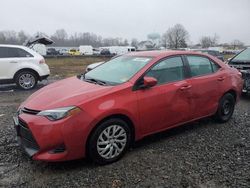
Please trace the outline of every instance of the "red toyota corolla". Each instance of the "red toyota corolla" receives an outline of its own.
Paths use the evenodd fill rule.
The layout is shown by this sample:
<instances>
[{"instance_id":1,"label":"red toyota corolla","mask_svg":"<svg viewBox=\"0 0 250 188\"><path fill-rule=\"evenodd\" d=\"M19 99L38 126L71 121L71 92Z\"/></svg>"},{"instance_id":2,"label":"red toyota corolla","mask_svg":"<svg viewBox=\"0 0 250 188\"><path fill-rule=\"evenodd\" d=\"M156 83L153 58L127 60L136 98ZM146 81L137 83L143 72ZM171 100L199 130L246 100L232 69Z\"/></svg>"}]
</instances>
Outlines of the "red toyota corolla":
<instances>
[{"instance_id":1,"label":"red toyota corolla","mask_svg":"<svg viewBox=\"0 0 250 188\"><path fill-rule=\"evenodd\" d=\"M55 161L62 161L88 157L97 163L104 164L116 161L125 153L131 143L148 135L171 128L199 119L210 116L215 116L219 122L227 122L233 114L235 104L239 98L242 88L242 81L241 74L235 69L230 67L214 57L200 53L180 51L153 51L132 53L115 58L97 67L84 75L74 77L59 81L43 88L31 95L20 107L18 111L18 117L14 117L15 125L19 142L24 149L34 160Z\"/></svg>"}]
</instances>

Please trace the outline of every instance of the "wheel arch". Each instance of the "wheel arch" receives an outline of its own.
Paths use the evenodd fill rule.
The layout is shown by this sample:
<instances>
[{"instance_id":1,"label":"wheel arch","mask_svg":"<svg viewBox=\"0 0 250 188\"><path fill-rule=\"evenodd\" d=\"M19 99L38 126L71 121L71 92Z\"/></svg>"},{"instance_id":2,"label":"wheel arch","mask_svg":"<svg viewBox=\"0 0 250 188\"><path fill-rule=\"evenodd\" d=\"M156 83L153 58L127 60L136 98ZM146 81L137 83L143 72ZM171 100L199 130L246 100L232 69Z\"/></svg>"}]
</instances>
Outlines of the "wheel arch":
<instances>
[{"instance_id":1,"label":"wheel arch","mask_svg":"<svg viewBox=\"0 0 250 188\"><path fill-rule=\"evenodd\" d=\"M236 102L237 100L237 96L238 98L237 93L234 89L229 89L231 90L226 91L223 96L228 93L232 94L235 100Z\"/></svg>"},{"instance_id":2,"label":"wheel arch","mask_svg":"<svg viewBox=\"0 0 250 188\"><path fill-rule=\"evenodd\" d=\"M36 70L29 68L23 68L19 70L14 74L13 80L15 81L19 73L23 72L24 71L28 71L33 72L36 76L38 80L40 80L40 76L38 72Z\"/></svg>"}]
</instances>

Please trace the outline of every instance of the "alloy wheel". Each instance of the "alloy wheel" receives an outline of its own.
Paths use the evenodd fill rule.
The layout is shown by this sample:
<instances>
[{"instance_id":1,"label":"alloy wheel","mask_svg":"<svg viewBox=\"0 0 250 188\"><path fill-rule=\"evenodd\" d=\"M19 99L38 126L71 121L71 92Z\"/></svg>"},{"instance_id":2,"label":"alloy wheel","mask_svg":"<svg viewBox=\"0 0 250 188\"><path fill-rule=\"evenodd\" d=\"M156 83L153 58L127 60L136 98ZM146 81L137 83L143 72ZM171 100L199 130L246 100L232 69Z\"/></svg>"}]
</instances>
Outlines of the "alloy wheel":
<instances>
[{"instance_id":1,"label":"alloy wheel","mask_svg":"<svg viewBox=\"0 0 250 188\"><path fill-rule=\"evenodd\" d=\"M127 141L127 134L125 130L122 126L118 125L112 125L103 130L98 138L97 143L97 151L100 156L106 159L110 159L114 158L122 153L126 145Z\"/></svg>"},{"instance_id":2,"label":"alloy wheel","mask_svg":"<svg viewBox=\"0 0 250 188\"><path fill-rule=\"evenodd\" d=\"M35 78L32 74L26 73L24 74L22 74L19 78L19 84L22 88L26 89L30 89L33 88L36 82Z\"/></svg>"}]
</instances>

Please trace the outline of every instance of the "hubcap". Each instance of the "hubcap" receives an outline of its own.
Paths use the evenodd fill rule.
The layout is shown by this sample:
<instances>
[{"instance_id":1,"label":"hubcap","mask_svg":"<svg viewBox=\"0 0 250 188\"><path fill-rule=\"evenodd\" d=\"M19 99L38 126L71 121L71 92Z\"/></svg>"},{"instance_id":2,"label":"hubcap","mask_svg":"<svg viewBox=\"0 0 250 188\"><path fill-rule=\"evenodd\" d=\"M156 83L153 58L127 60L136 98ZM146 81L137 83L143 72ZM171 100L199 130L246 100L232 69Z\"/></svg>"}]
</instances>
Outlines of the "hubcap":
<instances>
[{"instance_id":1,"label":"hubcap","mask_svg":"<svg viewBox=\"0 0 250 188\"><path fill-rule=\"evenodd\" d=\"M121 154L124 149L126 145L127 140L127 136L126 132L123 127L122 127L119 125L112 125L108 127L107 127L100 135L97 141L97 148L98 154L102 157L106 159L111 159Z\"/></svg>"},{"instance_id":2,"label":"hubcap","mask_svg":"<svg viewBox=\"0 0 250 188\"><path fill-rule=\"evenodd\" d=\"M231 110L231 103L229 101L225 101L223 105L223 114L226 115L230 114Z\"/></svg>"},{"instance_id":3,"label":"hubcap","mask_svg":"<svg viewBox=\"0 0 250 188\"><path fill-rule=\"evenodd\" d=\"M24 74L20 76L19 81L20 86L25 89L29 89L33 87L35 83L35 79L33 75L26 73L28 74Z\"/></svg>"}]
</instances>

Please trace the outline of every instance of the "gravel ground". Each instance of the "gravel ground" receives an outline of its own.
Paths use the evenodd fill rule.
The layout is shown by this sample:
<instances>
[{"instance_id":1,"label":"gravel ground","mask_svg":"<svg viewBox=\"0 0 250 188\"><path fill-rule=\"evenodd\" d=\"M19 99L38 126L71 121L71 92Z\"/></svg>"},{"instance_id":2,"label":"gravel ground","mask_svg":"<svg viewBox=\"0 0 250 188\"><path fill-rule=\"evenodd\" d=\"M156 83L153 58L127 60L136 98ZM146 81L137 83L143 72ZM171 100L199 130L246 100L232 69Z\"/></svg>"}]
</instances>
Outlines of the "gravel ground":
<instances>
[{"instance_id":1,"label":"gravel ground","mask_svg":"<svg viewBox=\"0 0 250 188\"><path fill-rule=\"evenodd\" d=\"M15 139L15 133L11 118L19 104L35 91L21 91L9 86L0 86L0 187L106 187L199 187L203 188L208 187L250 187L250 97L243 97L237 106L232 119L227 124L219 124L209 118L196 122L158 134L148 137L136 143L134 147L119 161L113 164L102 166L98 166L90 163L84 160L80 160L60 163L48 163L33 161L28 158L20 149L17 145ZM43 87L43 83L38 86Z\"/></svg>"}]
</instances>

